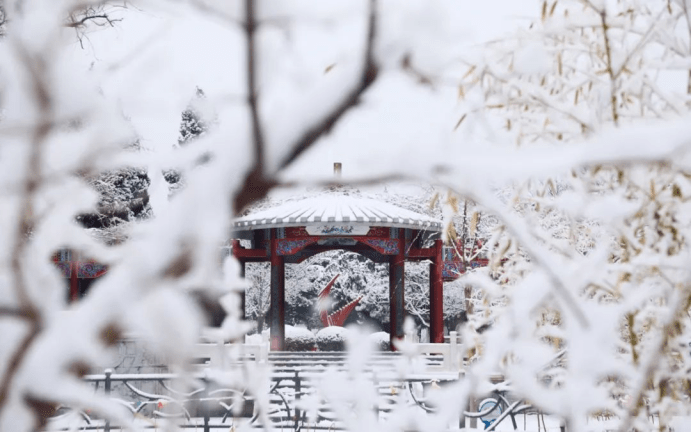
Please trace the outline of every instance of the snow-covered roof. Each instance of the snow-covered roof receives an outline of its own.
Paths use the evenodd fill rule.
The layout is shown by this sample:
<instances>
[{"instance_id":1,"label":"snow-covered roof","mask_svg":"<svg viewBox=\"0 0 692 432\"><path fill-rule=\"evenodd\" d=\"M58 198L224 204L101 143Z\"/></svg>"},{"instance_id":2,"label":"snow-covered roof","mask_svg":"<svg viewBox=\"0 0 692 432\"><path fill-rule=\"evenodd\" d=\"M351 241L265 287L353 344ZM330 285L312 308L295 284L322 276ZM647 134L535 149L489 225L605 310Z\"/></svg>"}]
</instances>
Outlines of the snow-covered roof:
<instances>
[{"instance_id":1,"label":"snow-covered roof","mask_svg":"<svg viewBox=\"0 0 692 432\"><path fill-rule=\"evenodd\" d=\"M441 221L382 201L369 198L337 194L326 194L301 200L289 201L278 206L256 212L234 220L234 226L235 230L249 230L301 226L315 226L338 223L353 226L376 226L421 229L425 229L438 232L442 229Z\"/></svg>"}]
</instances>

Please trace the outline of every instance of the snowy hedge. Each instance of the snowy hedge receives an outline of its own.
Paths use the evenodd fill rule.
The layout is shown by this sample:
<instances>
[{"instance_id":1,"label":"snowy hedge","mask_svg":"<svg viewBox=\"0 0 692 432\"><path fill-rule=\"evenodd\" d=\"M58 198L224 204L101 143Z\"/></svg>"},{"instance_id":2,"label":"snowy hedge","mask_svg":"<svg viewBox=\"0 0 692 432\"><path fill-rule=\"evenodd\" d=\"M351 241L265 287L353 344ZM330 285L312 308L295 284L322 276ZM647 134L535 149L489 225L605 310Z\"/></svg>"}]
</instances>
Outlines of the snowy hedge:
<instances>
[{"instance_id":1,"label":"snowy hedge","mask_svg":"<svg viewBox=\"0 0 692 432\"><path fill-rule=\"evenodd\" d=\"M389 333L382 331L381 332L377 332L369 335L369 339L374 347L375 350L384 351L390 351L390 338Z\"/></svg>"},{"instance_id":2,"label":"snowy hedge","mask_svg":"<svg viewBox=\"0 0 692 432\"><path fill-rule=\"evenodd\" d=\"M297 327L286 325L285 328L285 349L288 351L312 351L315 347L315 343L316 339L314 334L311 331L304 327Z\"/></svg>"},{"instance_id":3,"label":"snowy hedge","mask_svg":"<svg viewBox=\"0 0 692 432\"><path fill-rule=\"evenodd\" d=\"M343 327L335 326L332 326L321 329L316 335L317 345L320 351L343 351L345 350L347 335L347 330Z\"/></svg>"}]
</instances>

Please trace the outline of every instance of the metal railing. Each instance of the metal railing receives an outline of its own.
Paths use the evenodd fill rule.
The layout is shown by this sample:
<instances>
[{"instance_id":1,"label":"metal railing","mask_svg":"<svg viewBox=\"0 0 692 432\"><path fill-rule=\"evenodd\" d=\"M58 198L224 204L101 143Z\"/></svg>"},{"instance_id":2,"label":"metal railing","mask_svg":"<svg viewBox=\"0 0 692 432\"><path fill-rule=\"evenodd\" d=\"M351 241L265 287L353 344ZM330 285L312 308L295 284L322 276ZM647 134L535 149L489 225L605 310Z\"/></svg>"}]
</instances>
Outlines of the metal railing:
<instances>
[{"instance_id":1,"label":"metal railing","mask_svg":"<svg viewBox=\"0 0 692 432\"><path fill-rule=\"evenodd\" d=\"M179 391L175 387L180 376L168 373L134 374L118 374L108 370L101 374L87 375L83 380L93 384L95 392L99 392L125 406L132 414L132 421L144 428L156 428L162 420L173 421L182 429L194 428L206 432L221 428L228 429L242 425L261 428L267 420L272 428L299 431L308 427L308 414L301 409L300 400L309 396L312 400L319 400L316 417L309 425L312 430L343 429L343 421L336 417L329 402L321 398L315 384L323 378L326 370L338 373L348 371L348 352L270 352L266 341L259 344L198 344L195 356L199 361L199 370L186 378L194 380L196 386L193 390ZM453 331L448 344L411 344L419 355L413 357L393 352L374 352L358 373L371 382L378 396L375 411L379 419L386 418L400 399L397 395L408 390L410 406L428 412L434 412L436 408L426 400L427 388L463 379L464 366L461 347ZM271 370L267 384L268 406L260 406L247 388L230 388L222 386L210 379L206 369L245 368L251 363ZM78 430L120 430L127 425L116 425L87 412L79 412L63 407L49 425L49 430L71 430L68 420L79 420ZM502 412L495 420L493 428L507 417L514 421L515 415L529 407L507 399L505 393L498 393L495 397ZM480 418L488 414L474 412L472 408L464 414L470 418ZM408 368L402 376L402 364L412 365L415 361L417 366ZM415 384L418 394L412 389ZM257 394L257 383L253 390Z\"/></svg>"},{"instance_id":2,"label":"metal railing","mask_svg":"<svg viewBox=\"0 0 692 432\"><path fill-rule=\"evenodd\" d=\"M193 428L207 432L221 428L228 429L242 425L263 428L262 418L268 419L271 427L297 431L308 427L312 430L338 430L344 426L335 415L328 401L319 399L316 419L308 425L307 413L300 408L300 400L308 396L313 397L318 394L313 383L324 375L324 368L309 368L305 361L306 352L296 358L304 363L299 369L286 365L278 367L270 376L269 403L267 411L262 413L255 400L246 389L220 387L201 373L194 376L200 386L191 391L178 391L171 384L180 376L165 373L153 374L115 374L108 370L101 374L86 375L83 380L93 384L95 392L101 392L130 410L133 422L144 428L153 429L160 425L160 420L174 421L181 430ZM398 377L396 372L387 370L381 365L373 365L361 372L368 376L377 391L378 397L375 409L378 416L387 415L398 401L393 389L404 389L413 383L430 384L433 380L419 376L414 376L403 379ZM107 432L123 429L129 425L118 425L87 412L71 410L67 407L60 407L58 415L50 421L47 430L101 430ZM158 383L165 391L155 394L141 389L141 384ZM120 391L114 392L115 385L121 385ZM283 355L285 361L291 355ZM75 427L75 418L80 421Z\"/></svg>"}]
</instances>

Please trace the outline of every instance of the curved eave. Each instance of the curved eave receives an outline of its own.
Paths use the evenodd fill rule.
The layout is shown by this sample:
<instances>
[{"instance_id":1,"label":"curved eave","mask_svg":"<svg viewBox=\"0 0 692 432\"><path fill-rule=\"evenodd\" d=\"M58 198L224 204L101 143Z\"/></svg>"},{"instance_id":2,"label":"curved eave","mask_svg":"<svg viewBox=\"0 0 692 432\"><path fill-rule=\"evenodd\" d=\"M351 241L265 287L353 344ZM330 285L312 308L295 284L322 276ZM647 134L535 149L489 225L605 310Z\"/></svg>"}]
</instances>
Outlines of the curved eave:
<instances>
[{"instance_id":1,"label":"curved eave","mask_svg":"<svg viewBox=\"0 0 692 432\"><path fill-rule=\"evenodd\" d=\"M287 202L279 206L259 211L237 219L233 222L233 226L236 231L245 231L278 228L308 226L339 225L379 227L388 227L427 230L438 232L442 230L441 222L426 215L417 213L385 202L369 198L338 195L322 195L317 197Z\"/></svg>"},{"instance_id":2,"label":"curved eave","mask_svg":"<svg viewBox=\"0 0 692 432\"><path fill-rule=\"evenodd\" d=\"M266 229L291 227L314 226L319 226L333 224L345 224L351 226L358 226L403 228L441 232L442 230L442 224L438 222L418 221L409 219L395 218L388 220L377 220L377 218L372 218L368 220L360 220L352 221L349 219L328 218L327 220L308 218L314 220L292 220L286 221L279 218L270 220L265 219L259 220L240 221L234 222L233 227L235 231L242 231Z\"/></svg>"}]
</instances>

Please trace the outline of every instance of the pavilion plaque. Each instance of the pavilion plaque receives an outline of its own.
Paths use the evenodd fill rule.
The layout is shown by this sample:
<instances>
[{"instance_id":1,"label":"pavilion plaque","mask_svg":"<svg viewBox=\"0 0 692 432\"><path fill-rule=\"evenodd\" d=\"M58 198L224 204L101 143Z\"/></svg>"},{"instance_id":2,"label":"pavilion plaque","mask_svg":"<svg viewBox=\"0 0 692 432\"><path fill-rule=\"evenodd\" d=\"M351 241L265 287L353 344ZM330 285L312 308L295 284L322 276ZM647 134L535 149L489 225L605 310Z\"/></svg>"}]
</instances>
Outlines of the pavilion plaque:
<instances>
[{"instance_id":1,"label":"pavilion plaque","mask_svg":"<svg viewBox=\"0 0 692 432\"><path fill-rule=\"evenodd\" d=\"M307 226L306 230L309 235L320 236L363 236L368 234L370 227L366 225L359 226L347 225L321 225L319 226Z\"/></svg>"}]
</instances>

